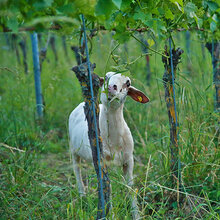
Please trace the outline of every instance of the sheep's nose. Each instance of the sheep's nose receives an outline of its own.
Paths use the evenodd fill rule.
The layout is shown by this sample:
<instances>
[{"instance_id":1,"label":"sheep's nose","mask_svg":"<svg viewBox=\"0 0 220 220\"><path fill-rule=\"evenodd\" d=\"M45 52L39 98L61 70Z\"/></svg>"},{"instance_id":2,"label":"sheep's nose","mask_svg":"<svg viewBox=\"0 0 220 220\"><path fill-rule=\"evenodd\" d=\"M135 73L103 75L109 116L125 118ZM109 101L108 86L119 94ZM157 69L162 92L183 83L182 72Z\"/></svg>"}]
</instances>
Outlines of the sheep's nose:
<instances>
[{"instance_id":1,"label":"sheep's nose","mask_svg":"<svg viewBox=\"0 0 220 220\"><path fill-rule=\"evenodd\" d=\"M113 86L109 85L108 88L108 92L112 93L114 91Z\"/></svg>"}]
</instances>

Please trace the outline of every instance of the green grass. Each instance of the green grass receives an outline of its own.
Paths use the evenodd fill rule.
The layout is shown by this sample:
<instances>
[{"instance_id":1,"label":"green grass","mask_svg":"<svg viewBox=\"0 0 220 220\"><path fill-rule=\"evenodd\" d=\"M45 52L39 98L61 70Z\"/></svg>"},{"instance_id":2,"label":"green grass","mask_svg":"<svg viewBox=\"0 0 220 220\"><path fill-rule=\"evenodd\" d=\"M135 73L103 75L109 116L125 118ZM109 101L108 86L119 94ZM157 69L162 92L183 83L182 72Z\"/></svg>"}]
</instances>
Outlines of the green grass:
<instances>
[{"instance_id":1,"label":"green grass","mask_svg":"<svg viewBox=\"0 0 220 220\"><path fill-rule=\"evenodd\" d=\"M47 56L48 60L44 60L42 75L42 88L45 104L45 114L44 121L40 123L36 120L35 95L31 48L29 35L22 35L18 37L26 36L28 44L28 59L29 75L24 74L23 66L18 64L14 50L0 49L0 142L7 145L0 145L0 219L95 219L97 208L96 176L92 166L84 163L84 180L89 182L87 198L81 199L76 188L76 182L72 167L68 144L67 123L69 114L82 100L80 85L70 68L76 64L75 57L69 48L79 40L69 37L67 42L69 58L65 57L60 37L56 37L59 62L55 64L53 53L49 47ZM174 37L176 44L185 50L180 64L176 81L176 97L180 130L179 143L181 152L182 172L185 199L178 204L176 197L177 188L171 189L170 179L169 126L162 80L164 69L160 55L152 54L150 58L152 75L149 87L146 81L146 65L144 57L139 59L133 64L129 66L134 85L145 92L150 98L151 102L146 105L137 104L127 97L124 114L134 138L135 148L135 184L134 189L137 193L140 210L144 219L220 219L220 157L219 144L216 135L216 129L218 125L219 115L213 111L213 94L211 57L206 49L204 59L202 52L200 41L195 34L191 34L191 53L187 56L185 48L185 40L184 33ZM111 166L109 172L112 185L112 197L114 217L118 219L131 219L130 207L128 193L120 168ZM109 56L116 43L112 40L110 35L99 34L98 39L94 37L91 61L96 63L95 72L101 76L105 76L105 70L109 71L118 66ZM132 40L127 43L127 52L122 44L113 52L119 56L119 65L125 61L132 62L142 53L139 43ZM162 51L164 47L164 42L158 42L153 48ZM0 38L0 46L6 46L5 37L1 33ZM43 45L47 41L47 36L43 34ZM23 151L14 150L9 147L14 147Z\"/></svg>"}]
</instances>

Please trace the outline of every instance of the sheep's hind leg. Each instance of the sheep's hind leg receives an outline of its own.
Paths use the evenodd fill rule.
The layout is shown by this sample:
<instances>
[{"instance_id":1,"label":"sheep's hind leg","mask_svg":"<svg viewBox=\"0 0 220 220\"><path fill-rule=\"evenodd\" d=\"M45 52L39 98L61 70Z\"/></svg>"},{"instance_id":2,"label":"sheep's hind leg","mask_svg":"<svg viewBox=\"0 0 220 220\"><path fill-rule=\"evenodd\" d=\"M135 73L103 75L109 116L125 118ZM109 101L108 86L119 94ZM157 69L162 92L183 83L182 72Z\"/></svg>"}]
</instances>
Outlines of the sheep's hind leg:
<instances>
[{"instance_id":1,"label":"sheep's hind leg","mask_svg":"<svg viewBox=\"0 0 220 220\"><path fill-rule=\"evenodd\" d=\"M133 167L134 165L133 158L129 159L124 165L123 163L123 170L125 177L127 181L128 186L132 187L133 189ZM132 219L135 220L140 219L139 209L138 207L138 203L137 199L136 194L135 192L131 192L130 198L131 198Z\"/></svg>"},{"instance_id":2,"label":"sheep's hind leg","mask_svg":"<svg viewBox=\"0 0 220 220\"><path fill-rule=\"evenodd\" d=\"M81 171L80 165L81 159L77 154L76 156L73 152L72 157L73 163L73 167L76 178L77 185L78 187L78 191L80 195L80 196L84 196L86 195L85 190L85 188L82 180Z\"/></svg>"}]
</instances>

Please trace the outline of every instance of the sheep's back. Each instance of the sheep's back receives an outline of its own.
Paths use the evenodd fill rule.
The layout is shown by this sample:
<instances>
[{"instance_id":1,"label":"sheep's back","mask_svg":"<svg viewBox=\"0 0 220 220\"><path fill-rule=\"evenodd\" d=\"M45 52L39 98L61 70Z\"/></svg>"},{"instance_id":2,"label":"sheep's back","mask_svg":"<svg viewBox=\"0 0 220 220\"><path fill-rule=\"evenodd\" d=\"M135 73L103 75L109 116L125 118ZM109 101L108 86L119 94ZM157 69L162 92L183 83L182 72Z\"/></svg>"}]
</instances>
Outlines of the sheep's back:
<instances>
[{"instance_id":1,"label":"sheep's back","mask_svg":"<svg viewBox=\"0 0 220 220\"><path fill-rule=\"evenodd\" d=\"M69 119L69 132L70 144L71 152L79 156L83 159L84 159L88 162L92 162L92 154L88 136L88 127L86 119L84 112L84 108L85 102L81 102L71 113Z\"/></svg>"}]
</instances>

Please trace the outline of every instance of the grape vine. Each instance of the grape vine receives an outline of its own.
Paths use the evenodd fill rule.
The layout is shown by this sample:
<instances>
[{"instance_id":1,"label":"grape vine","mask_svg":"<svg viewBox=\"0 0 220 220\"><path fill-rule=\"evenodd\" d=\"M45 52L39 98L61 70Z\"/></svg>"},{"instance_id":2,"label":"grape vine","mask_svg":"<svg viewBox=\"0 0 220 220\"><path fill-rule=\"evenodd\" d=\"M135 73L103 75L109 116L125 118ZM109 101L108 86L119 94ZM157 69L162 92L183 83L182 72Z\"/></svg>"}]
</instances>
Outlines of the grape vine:
<instances>
[{"instance_id":1,"label":"grape vine","mask_svg":"<svg viewBox=\"0 0 220 220\"><path fill-rule=\"evenodd\" d=\"M64 1L58 0L42 0L38 1L34 0L27 1L23 0L18 1L14 0L0 1L0 31L10 31L15 32L27 30L33 30L40 31L49 29L62 30L62 33L71 33L80 27L80 14L84 14L87 20L87 27L91 29L114 31L114 38L120 43L127 41L135 31L143 32L147 30L159 38L166 38L171 31L192 30L199 30L203 34L205 39L210 40L211 38L220 39L220 0L214 0L210 1L206 0L150 0L86 0L76 1L68 0Z\"/></svg>"}]
</instances>

